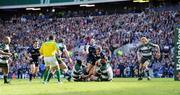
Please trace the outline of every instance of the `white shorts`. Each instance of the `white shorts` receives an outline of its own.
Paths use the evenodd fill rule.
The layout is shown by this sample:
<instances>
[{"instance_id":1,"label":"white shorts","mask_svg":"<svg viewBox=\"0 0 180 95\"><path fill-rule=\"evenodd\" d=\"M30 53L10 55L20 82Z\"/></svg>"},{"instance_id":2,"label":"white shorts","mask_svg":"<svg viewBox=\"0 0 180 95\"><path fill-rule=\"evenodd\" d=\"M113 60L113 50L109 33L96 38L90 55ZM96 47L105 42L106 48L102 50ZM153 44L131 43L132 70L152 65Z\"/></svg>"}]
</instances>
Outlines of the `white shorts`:
<instances>
[{"instance_id":1,"label":"white shorts","mask_svg":"<svg viewBox=\"0 0 180 95\"><path fill-rule=\"evenodd\" d=\"M50 67L58 66L58 62L56 58L57 57L44 57L44 61L46 66L52 66Z\"/></svg>"}]
</instances>

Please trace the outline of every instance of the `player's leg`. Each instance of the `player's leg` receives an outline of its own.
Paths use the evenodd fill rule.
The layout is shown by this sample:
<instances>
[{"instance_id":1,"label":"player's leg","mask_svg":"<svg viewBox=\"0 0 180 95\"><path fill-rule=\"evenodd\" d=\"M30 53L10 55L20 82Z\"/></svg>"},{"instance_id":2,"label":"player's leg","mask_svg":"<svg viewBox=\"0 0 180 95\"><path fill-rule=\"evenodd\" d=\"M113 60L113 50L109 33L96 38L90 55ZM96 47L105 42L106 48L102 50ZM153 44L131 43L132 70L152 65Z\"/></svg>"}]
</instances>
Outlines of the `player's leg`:
<instances>
[{"instance_id":1,"label":"player's leg","mask_svg":"<svg viewBox=\"0 0 180 95\"><path fill-rule=\"evenodd\" d=\"M89 63L87 68L88 76L87 75L88 79L92 74L93 76L94 67L97 60L93 59L90 61L92 63Z\"/></svg>"},{"instance_id":2,"label":"player's leg","mask_svg":"<svg viewBox=\"0 0 180 95\"><path fill-rule=\"evenodd\" d=\"M112 71L111 67L109 67L103 70L101 70L101 78L100 76L101 80L102 81L111 81L112 80L111 69Z\"/></svg>"},{"instance_id":3,"label":"player's leg","mask_svg":"<svg viewBox=\"0 0 180 95\"><path fill-rule=\"evenodd\" d=\"M52 70L56 70L56 73L55 71L57 78L58 82L61 82L61 77L60 79L61 75L61 72L59 66L58 65L52 68L54 69Z\"/></svg>"},{"instance_id":4,"label":"player's leg","mask_svg":"<svg viewBox=\"0 0 180 95\"><path fill-rule=\"evenodd\" d=\"M138 80L142 80L143 78L142 79L143 75L143 64L141 63L139 64L138 77L139 77Z\"/></svg>"},{"instance_id":5,"label":"player's leg","mask_svg":"<svg viewBox=\"0 0 180 95\"><path fill-rule=\"evenodd\" d=\"M52 60L53 64L53 69L56 69L56 73L59 84L60 83L62 82L60 78L61 77L61 73L60 68L58 63L57 58L53 58Z\"/></svg>"},{"instance_id":6,"label":"player's leg","mask_svg":"<svg viewBox=\"0 0 180 95\"><path fill-rule=\"evenodd\" d=\"M7 84L9 83L8 78L9 69L8 66L7 67L3 67L2 69L4 78L4 83Z\"/></svg>"},{"instance_id":7,"label":"player's leg","mask_svg":"<svg viewBox=\"0 0 180 95\"><path fill-rule=\"evenodd\" d=\"M47 59L45 56L44 60L46 68L43 76L44 80L43 78L43 83L45 84L49 81L47 81L50 73L51 71L51 62L50 58L47 57Z\"/></svg>"},{"instance_id":8,"label":"player's leg","mask_svg":"<svg viewBox=\"0 0 180 95\"><path fill-rule=\"evenodd\" d=\"M150 63L149 59L148 61L145 62L143 66L144 70L145 74L146 72L147 78L148 80L152 79L150 77L149 71L149 67L148 67Z\"/></svg>"},{"instance_id":9,"label":"player's leg","mask_svg":"<svg viewBox=\"0 0 180 95\"><path fill-rule=\"evenodd\" d=\"M60 69L63 70L64 74L64 75L68 81L71 81L72 76L71 71L69 71L68 67L64 61L63 60L61 64L59 64Z\"/></svg>"},{"instance_id":10,"label":"player's leg","mask_svg":"<svg viewBox=\"0 0 180 95\"><path fill-rule=\"evenodd\" d=\"M90 63L88 63L87 66L87 72L89 73L93 67L94 66Z\"/></svg>"},{"instance_id":11,"label":"player's leg","mask_svg":"<svg viewBox=\"0 0 180 95\"><path fill-rule=\"evenodd\" d=\"M39 70L39 64L37 63L35 63L35 67L34 76L35 78L38 74Z\"/></svg>"},{"instance_id":12,"label":"player's leg","mask_svg":"<svg viewBox=\"0 0 180 95\"><path fill-rule=\"evenodd\" d=\"M147 59L146 60L143 56L140 61L138 73L139 75L137 76L139 76L138 80L142 80L143 79L144 71L144 66L143 68L144 63L148 60Z\"/></svg>"},{"instance_id":13,"label":"player's leg","mask_svg":"<svg viewBox=\"0 0 180 95\"><path fill-rule=\"evenodd\" d=\"M32 81L33 75L35 71L35 65L36 64L32 63L31 62L30 67L29 80L30 81Z\"/></svg>"},{"instance_id":14,"label":"player's leg","mask_svg":"<svg viewBox=\"0 0 180 95\"><path fill-rule=\"evenodd\" d=\"M64 63L66 62L61 61L63 62L59 64L60 69L61 69L65 72L69 71L68 70L68 68L66 64Z\"/></svg>"},{"instance_id":15,"label":"player's leg","mask_svg":"<svg viewBox=\"0 0 180 95\"><path fill-rule=\"evenodd\" d=\"M86 70L87 76L91 70L92 69L94 65L92 64L93 62L93 56L88 56L87 61L87 72Z\"/></svg>"},{"instance_id":16,"label":"player's leg","mask_svg":"<svg viewBox=\"0 0 180 95\"><path fill-rule=\"evenodd\" d=\"M56 72L56 70L54 69L52 69L47 80L48 83L50 80Z\"/></svg>"},{"instance_id":17,"label":"player's leg","mask_svg":"<svg viewBox=\"0 0 180 95\"><path fill-rule=\"evenodd\" d=\"M65 62L64 62L62 58L57 58L58 63L61 70L63 70L64 76L68 79L66 80L71 81L72 75L69 71L68 73L68 67Z\"/></svg>"},{"instance_id":18,"label":"player's leg","mask_svg":"<svg viewBox=\"0 0 180 95\"><path fill-rule=\"evenodd\" d=\"M59 72L61 75L60 69L65 70L66 72L67 67L65 63L59 58L55 57L57 58L57 61L54 62L57 63L58 62L58 66L56 66L57 64L55 64L55 68L54 66L53 68L53 72L51 72L48 78L48 81L51 79L55 72L57 74L57 78L59 76L60 78ZM59 83L60 81L60 79L58 78Z\"/></svg>"},{"instance_id":19,"label":"player's leg","mask_svg":"<svg viewBox=\"0 0 180 95\"><path fill-rule=\"evenodd\" d=\"M94 66L95 65L90 64L89 67L91 67L87 69L89 69L88 72L88 76L89 78L92 74L93 76Z\"/></svg>"},{"instance_id":20,"label":"player's leg","mask_svg":"<svg viewBox=\"0 0 180 95\"><path fill-rule=\"evenodd\" d=\"M47 68L46 69L44 73L44 80L43 80L45 84L48 80L48 78L51 70L51 66L49 65L45 67Z\"/></svg>"},{"instance_id":21,"label":"player's leg","mask_svg":"<svg viewBox=\"0 0 180 95\"><path fill-rule=\"evenodd\" d=\"M107 68L109 69L107 70L108 72L108 81L112 81L113 79L113 71L111 66Z\"/></svg>"},{"instance_id":22,"label":"player's leg","mask_svg":"<svg viewBox=\"0 0 180 95\"><path fill-rule=\"evenodd\" d=\"M95 81L100 81L101 71L100 73L100 68L99 67L95 65L92 69L93 69L90 73L92 72L92 74L90 78L90 80Z\"/></svg>"},{"instance_id":23,"label":"player's leg","mask_svg":"<svg viewBox=\"0 0 180 95\"><path fill-rule=\"evenodd\" d=\"M98 66L97 68L96 64L93 68L92 73L92 75L96 75L97 73Z\"/></svg>"}]
</instances>

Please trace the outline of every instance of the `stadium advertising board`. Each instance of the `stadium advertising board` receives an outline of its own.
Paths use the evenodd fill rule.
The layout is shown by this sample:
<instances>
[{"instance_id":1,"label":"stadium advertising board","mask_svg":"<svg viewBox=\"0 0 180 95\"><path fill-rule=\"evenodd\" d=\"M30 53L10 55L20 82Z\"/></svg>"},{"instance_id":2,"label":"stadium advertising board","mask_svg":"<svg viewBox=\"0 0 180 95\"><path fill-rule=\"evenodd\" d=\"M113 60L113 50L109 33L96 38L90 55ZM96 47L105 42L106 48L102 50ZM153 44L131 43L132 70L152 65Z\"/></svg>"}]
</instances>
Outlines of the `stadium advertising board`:
<instances>
[{"instance_id":1,"label":"stadium advertising board","mask_svg":"<svg viewBox=\"0 0 180 95\"><path fill-rule=\"evenodd\" d=\"M176 29L175 34L175 51L174 49L175 53L175 72L174 70L175 75L174 78L176 81L180 81L180 27L179 25Z\"/></svg>"}]
</instances>

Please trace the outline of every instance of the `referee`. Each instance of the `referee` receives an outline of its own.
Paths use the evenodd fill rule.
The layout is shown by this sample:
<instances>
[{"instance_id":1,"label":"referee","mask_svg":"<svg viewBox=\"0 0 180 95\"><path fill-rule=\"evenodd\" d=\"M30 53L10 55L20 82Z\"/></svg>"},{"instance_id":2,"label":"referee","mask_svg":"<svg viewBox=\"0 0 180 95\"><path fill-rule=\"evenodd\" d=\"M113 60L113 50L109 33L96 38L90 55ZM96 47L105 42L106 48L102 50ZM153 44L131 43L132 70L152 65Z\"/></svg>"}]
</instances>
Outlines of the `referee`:
<instances>
[{"instance_id":1,"label":"referee","mask_svg":"<svg viewBox=\"0 0 180 95\"><path fill-rule=\"evenodd\" d=\"M50 73L52 69L53 70L56 70L57 71L56 75L57 74L58 83L61 83L60 76L60 70L58 62L56 58L56 54L60 55L58 54L60 54L59 48L56 42L55 41L55 37L52 35L50 35L49 38L49 40L43 43L41 48L40 49L40 53L43 57L44 55L44 61L46 66L46 70L44 74L44 82L42 83L46 84Z\"/></svg>"}]
</instances>

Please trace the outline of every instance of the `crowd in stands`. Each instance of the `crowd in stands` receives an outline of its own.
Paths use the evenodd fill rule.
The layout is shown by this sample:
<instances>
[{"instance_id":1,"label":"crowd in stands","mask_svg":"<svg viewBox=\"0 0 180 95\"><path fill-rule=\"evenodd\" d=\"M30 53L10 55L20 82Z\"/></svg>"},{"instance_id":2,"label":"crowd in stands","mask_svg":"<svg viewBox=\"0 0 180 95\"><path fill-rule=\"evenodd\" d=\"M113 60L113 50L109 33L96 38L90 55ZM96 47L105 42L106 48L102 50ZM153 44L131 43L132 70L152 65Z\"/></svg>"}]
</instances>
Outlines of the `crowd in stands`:
<instances>
[{"instance_id":1,"label":"crowd in stands","mask_svg":"<svg viewBox=\"0 0 180 95\"><path fill-rule=\"evenodd\" d=\"M145 36L149 38L151 42L155 43L159 45L161 50L161 55L162 55L160 59L153 58L151 66L151 75L155 77L173 77L173 70L174 66L173 59L173 50L174 46L173 41L175 28L179 21L180 23L179 11L168 10L158 11L158 12L151 10L145 12L135 13L115 13L109 14L102 11L96 10L96 15L87 14L82 15L77 12L76 16L71 15L71 12L66 12L61 16L63 17L45 15L40 13L38 16L31 14L19 16L14 16L9 20L5 21L4 24L0 23L0 35L3 36L8 35L12 37L11 49L14 53L13 61L11 61L11 66L10 70L12 75L17 75L19 79L24 77L28 74L29 68L28 62L24 55L27 50L32 44L32 40L37 40L41 42L41 43L46 40L50 34L56 35L58 43L58 38L64 38L68 50L74 62L77 55L77 53L82 56L84 55L84 50L82 49L91 38L95 39L97 44L103 46L103 48L109 48L111 51L111 63L114 72L114 76L119 77L136 77L137 75L138 62L136 54L137 48L131 49L128 53L124 53L121 55L116 54L115 50L129 44L135 45L138 44L140 37ZM40 62L40 76L45 68L43 62ZM83 61L87 60L84 57ZM71 63L70 68L73 66ZM0 40L2 40L1 36Z\"/></svg>"}]
</instances>

